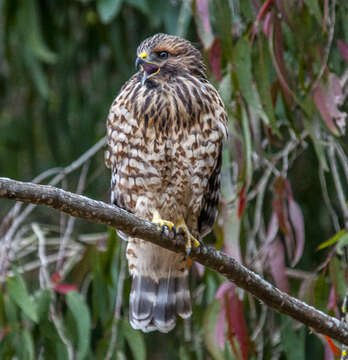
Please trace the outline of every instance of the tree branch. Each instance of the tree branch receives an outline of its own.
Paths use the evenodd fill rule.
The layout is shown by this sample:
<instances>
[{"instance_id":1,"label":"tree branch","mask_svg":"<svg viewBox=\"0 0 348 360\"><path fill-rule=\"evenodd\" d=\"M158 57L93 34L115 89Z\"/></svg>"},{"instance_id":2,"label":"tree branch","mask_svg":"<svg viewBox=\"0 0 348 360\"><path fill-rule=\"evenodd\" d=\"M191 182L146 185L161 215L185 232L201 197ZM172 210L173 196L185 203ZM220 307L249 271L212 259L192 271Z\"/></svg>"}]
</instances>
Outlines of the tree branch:
<instances>
[{"instance_id":1,"label":"tree branch","mask_svg":"<svg viewBox=\"0 0 348 360\"><path fill-rule=\"evenodd\" d=\"M169 234L161 233L157 226L117 207L79 195L50 186L21 182L5 178L0 178L0 197L24 202L49 206L73 216L83 218L90 221L114 227L133 237L137 237L173 251L184 253L185 249L183 241L173 241ZM337 340L344 344L348 345L348 325L332 317L281 291L227 255L212 248L203 245L198 248L193 248L191 254L192 259L220 273L240 287L249 292L272 308L295 319L311 328L315 331Z\"/></svg>"}]
</instances>

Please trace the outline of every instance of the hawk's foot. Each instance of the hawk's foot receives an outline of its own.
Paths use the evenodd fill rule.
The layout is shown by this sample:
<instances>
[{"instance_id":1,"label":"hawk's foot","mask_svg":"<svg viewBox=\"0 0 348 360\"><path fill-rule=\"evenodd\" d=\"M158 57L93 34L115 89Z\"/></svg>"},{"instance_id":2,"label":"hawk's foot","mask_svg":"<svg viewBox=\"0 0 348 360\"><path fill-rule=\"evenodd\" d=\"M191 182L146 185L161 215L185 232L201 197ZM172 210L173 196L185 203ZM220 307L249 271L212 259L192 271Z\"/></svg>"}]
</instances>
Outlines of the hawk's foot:
<instances>
[{"instance_id":1,"label":"hawk's foot","mask_svg":"<svg viewBox=\"0 0 348 360\"><path fill-rule=\"evenodd\" d=\"M183 232L186 242L185 249L186 247L186 258L188 258L191 252L192 246L197 247L201 246L200 245L200 242L191 234L184 220L185 219L181 219L177 225L178 232Z\"/></svg>"},{"instance_id":2,"label":"hawk's foot","mask_svg":"<svg viewBox=\"0 0 348 360\"><path fill-rule=\"evenodd\" d=\"M162 228L162 231L164 231L167 229L171 231L175 234L176 232L176 230L173 222L165 220L161 218L159 212L156 210L154 210L153 215L152 223L156 224Z\"/></svg>"}]
</instances>

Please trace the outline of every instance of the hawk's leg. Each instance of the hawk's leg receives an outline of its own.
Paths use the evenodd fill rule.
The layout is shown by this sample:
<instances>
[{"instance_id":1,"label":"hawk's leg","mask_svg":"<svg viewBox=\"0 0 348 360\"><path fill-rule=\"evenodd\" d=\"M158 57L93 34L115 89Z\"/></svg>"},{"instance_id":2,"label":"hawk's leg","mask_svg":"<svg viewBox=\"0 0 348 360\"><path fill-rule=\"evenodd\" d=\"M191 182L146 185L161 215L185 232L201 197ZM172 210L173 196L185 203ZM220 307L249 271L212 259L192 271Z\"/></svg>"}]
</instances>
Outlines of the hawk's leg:
<instances>
[{"instance_id":1,"label":"hawk's leg","mask_svg":"<svg viewBox=\"0 0 348 360\"><path fill-rule=\"evenodd\" d=\"M182 231L184 234L184 235L186 242L185 249L186 247L186 257L188 257L190 255L192 247L192 244L194 247L198 247L200 246L200 242L191 234L186 224L184 219L181 219L177 225L178 232Z\"/></svg>"},{"instance_id":2,"label":"hawk's leg","mask_svg":"<svg viewBox=\"0 0 348 360\"><path fill-rule=\"evenodd\" d=\"M156 210L154 210L153 215L152 223L154 223L160 226L162 229L163 230L164 230L166 226L169 230L174 232L175 235L176 230L173 222L165 220L163 220L160 216L159 212Z\"/></svg>"}]
</instances>

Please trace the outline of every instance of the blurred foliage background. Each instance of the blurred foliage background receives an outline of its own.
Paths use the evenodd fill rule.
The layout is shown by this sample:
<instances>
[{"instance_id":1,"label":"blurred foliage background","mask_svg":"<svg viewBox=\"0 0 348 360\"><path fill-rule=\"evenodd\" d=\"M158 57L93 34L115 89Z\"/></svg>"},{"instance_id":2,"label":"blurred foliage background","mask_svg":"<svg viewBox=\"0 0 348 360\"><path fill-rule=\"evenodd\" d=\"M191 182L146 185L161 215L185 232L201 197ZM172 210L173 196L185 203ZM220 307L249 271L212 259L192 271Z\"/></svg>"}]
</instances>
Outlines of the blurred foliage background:
<instances>
[{"instance_id":1,"label":"blurred foliage background","mask_svg":"<svg viewBox=\"0 0 348 360\"><path fill-rule=\"evenodd\" d=\"M222 199L219 218L212 234L207 239L285 291L334 316L340 316L340 307L346 293L348 226L348 180L347 137L345 133L348 87L348 3L344 0L166 0L0 0L0 176L52 184L108 202L109 195L109 174L104 166L103 153L105 122L109 107L121 86L133 74L136 47L144 38L158 32L180 35L192 41L204 53L210 79L218 89L226 105L232 134L224 152ZM66 217L50 210L0 200L0 279L2 283L0 295L0 359L7 359L244 359L332 359L339 354L339 345L270 310L213 272L194 263L191 279L193 318L185 323L180 321L171 334L143 334L129 327L127 317L130 282L123 253L125 246L116 236L114 230Z\"/></svg>"}]
</instances>

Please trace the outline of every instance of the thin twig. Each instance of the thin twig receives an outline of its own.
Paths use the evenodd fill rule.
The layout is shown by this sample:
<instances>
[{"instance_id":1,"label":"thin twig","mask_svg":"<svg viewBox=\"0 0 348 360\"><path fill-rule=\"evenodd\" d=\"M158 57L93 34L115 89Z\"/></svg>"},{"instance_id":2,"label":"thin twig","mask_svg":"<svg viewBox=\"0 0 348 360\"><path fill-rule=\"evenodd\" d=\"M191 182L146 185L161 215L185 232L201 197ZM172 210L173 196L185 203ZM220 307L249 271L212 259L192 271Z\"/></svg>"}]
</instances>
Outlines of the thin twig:
<instances>
[{"instance_id":1,"label":"thin twig","mask_svg":"<svg viewBox=\"0 0 348 360\"><path fill-rule=\"evenodd\" d=\"M49 182L49 185L55 186L63 180L66 176L80 167L98 152L106 143L106 137L104 137L72 163L66 167ZM1 242L5 247L5 251L8 242L12 239L15 233L20 225L25 219L34 209L37 205L31 204L24 209L20 216L16 217L11 226L6 233ZM45 171L46 175L50 170ZM1 264L1 255L0 257L0 266ZM38 178L41 176L39 174Z\"/></svg>"},{"instance_id":2,"label":"thin twig","mask_svg":"<svg viewBox=\"0 0 348 360\"><path fill-rule=\"evenodd\" d=\"M319 178L321 186L323 196L326 206L329 211L333 224L336 233L340 230L340 226L337 213L335 211L331 203L327 187L327 185L323 168L320 165L319 170Z\"/></svg>"},{"instance_id":3,"label":"thin twig","mask_svg":"<svg viewBox=\"0 0 348 360\"><path fill-rule=\"evenodd\" d=\"M333 144L333 140L331 137L328 153L330 164L332 171L333 178L335 185L338 198L344 218L344 221L345 227L348 231L348 208L340 177L338 171L335 155L335 148Z\"/></svg>"},{"instance_id":4,"label":"thin twig","mask_svg":"<svg viewBox=\"0 0 348 360\"><path fill-rule=\"evenodd\" d=\"M175 252L185 254L185 241L179 235L174 242L170 233L161 231L155 224L140 218L118 207L94 200L49 186L20 182L5 178L0 178L0 197L26 202L31 202L52 207L73 216L80 217L96 223L100 223L117 228L129 236L139 238ZM191 255L192 259L220 273L240 287L249 292L272 308L295 319L311 328L312 330L330 337L348 345L348 325L281 291L257 274L251 271L224 253L202 244L199 248L192 248Z\"/></svg>"},{"instance_id":5,"label":"thin twig","mask_svg":"<svg viewBox=\"0 0 348 360\"><path fill-rule=\"evenodd\" d=\"M345 175L347 183L348 181L348 159L344 151L341 146L338 142L333 142L336 152L338 156L341 161L341 164L343 168Z\"/></svg>"},{"instance_id":6,"label":"thin twig","mask_svg":"<svg viewBox=\"0 0 348 360\"><path fill-rule=\"evenodd\" d=\"M62 240L60 244L58 255L58 260L56 266L57 273L58 272L60 272L64 260L65 254L65 250L67 246L69 240L71 236L76 219L75 217L69 217L66 228ZM77 194L81 194L83 191L85 187L87 175L89 167L89 161L87 161L82 168L78 184L76 191Z\"/></svg>"},{"instance_id":7,"label":"thin twig","mask_svg":"<svg viewBox=\"0 0 348 360\"><path fill-rule=\"evenodd\" d=\"M46 288L50 288L50 278L49 273L47 268L48 264L45 252L45 238L42 232L37 223L33 223L32 228L38 239L39 246L38 247L38 251L40 263L40 270L39 274L40 286L42 289Z\"/></svg>"},{"instance_id":8,"label":"thin twig","mask_svg":"<svg viewBox=\"0 0 348 360\"><path fill-rule=\"evenodd\" d=\"M45 241L44 236L38 225L34 223L32 227L34 231L38 238L39 244L40 273L40 285L42 289L46 288L49 290L52 301L50 305L50 312L51 318L63 343L65 344L68 354L69 360L74 360L74 353L73 348L70 342L64 333L63 329L61 325L61 321L58 316L55 309L54 304L56 298L54 293L51 288L50 279L47 267L48 263L45 252Z\"/></svg>"}]
</instances>

